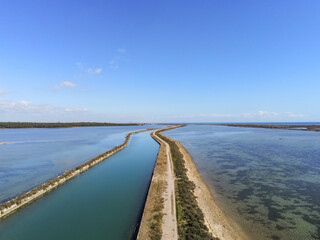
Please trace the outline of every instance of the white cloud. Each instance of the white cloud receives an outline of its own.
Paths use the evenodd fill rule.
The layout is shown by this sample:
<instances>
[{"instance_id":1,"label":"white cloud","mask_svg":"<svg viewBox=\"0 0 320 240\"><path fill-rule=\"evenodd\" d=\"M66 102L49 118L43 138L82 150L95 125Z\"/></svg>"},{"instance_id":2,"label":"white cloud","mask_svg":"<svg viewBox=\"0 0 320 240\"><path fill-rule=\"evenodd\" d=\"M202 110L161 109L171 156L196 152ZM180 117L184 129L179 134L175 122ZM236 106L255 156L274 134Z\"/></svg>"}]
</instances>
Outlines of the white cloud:
<instances>
[{"instance_id":1,"label":"white cloud","mask_svg":"<svg viewBox=\"0 0 320 240\"><path fill-rule=\"evenodd\" d=\"M281 119L285 119L285 117L296 118L301 117L305 117L308 115L297 113L288 112L280 113L274 112L262 111L258 111L258 113L244 113L241 115L245 118L277 118L281 120Z\"/></svg>"},{"instance_id":2,"label":"white cloud","mask_svg":"<svg viewBox=\"0 0 320 240\"><path fill-rule=\"evenodd\" d=\"M87 72L90 74L100 74L102 71L102 69L100 68L95 69L89 68L88 67Z\"/></svg>"},{"instance_id":3,"label":"white cloud","mask_svg":"<svg viewBox=\"0 0 320 240\"><path fill-rule=\"evenodd\" d=\"M171 119L183 119L191 121L208 121L206 122L213 121L245 121L249 119L252 121L256 120L257 121L263 120L266 121L285 121L289 119L287 118L294 118L305 117L308 115L302 114L298 114L290 112L272 112L260 110L259 112L253 113L231 114L209 113L203 113L191 115L182 115L184 114L178 115L170 116Z\"/></svg>"},{"instance_id":4,"label":"white cloud","mask_svg":"<svg viewBox=\"0 0 320 240\"><path fill-rule=\"evenodd\" d=\"M77 62L76 65L79 69L79 70L83 70L83 64L81 62Z\"/></svg>"},{"instance_id":5,"label":"white cloud","mask_svg":"<svg viewBox=\"0 0 320 240\"><path fill-rule=\"evenodd\" d=\"M290 112L286 112L285 114L289 117L295 118L298 117L304 117L307 115L303 114L298 114Z\"/></svg>"},{"instance_id":6,"label":"white cloud","mask_svg":"<svg viewBox=\"0 0 320 240\"><path fill-rule=\"evenodd\" d=\"M115 58L115 59L109 61L109 64L110 68L114 69L118 69L119 67L118 62L119 58Z\"/></svg>"},{"instance_id":7,"label":"white cloud","mask_svg":"<svg viewBox=\"0 0 320 240\"><path fill-rule=\"evenodd\" d=\"M170 117L173 119L182 119L180 118L189 119L194 119L203 120L204 118L208 119L208 121L212 120L214 118L231 118L236 116L232 114L221 114L215 113L207 114L199 113L201 114L197 114L191 115L193 114L187 115L174 115Z\"/></svg>"},{"instance_id":8,"label":"white cloud","mask_svg":"<svg viewBox=\"0 0 320 240\"><path fill-rule=\"evenodd\" d=\"M217 113L205 114L202 113L198 115L203 118L225 118L234 117L234 115L232 114L221 114Z\"/></svg>"},{"instance_id":9,"label":"white cloud","mask_svg":"<svg viewBox=\"0 0 320 240\"><path fill-rule=\"evenodd\" d=\"M257 115L263 117L274 117L279 115L279 114L275 112L271 112L265 111L260 110Z\"/></svg>"},{"instance_id":10,"label":"white cloud","mask_svg":"<svg viewBox=\"0 0 320 240\"><path fill-rule=\"evenodd\" d=\"M67 81L65 81L61 83L60 86L63 87L72 88L76 86L74 83Z\"/></svg>"},{"instance_id":11,"label":"white cloud","mask_svg":"<svg viewBox=\"0 0 320 240\"><path fill-rule=\"evenodd\" d=\"M262 110L258 111L258 114L256 115L263 116L267 116L269 113L265 111L260 111Z\"/></svg>"},{"instance_id":12,"label":"white cloud","mask_svg":"<svg viewBox=\"0 0 320 240\"><path fill-rule=\"evenodd\" d=\"M70 108L66 108L65 107L64 112L86 112L89 110L87 108L75 109Z\"/></svg>"},{"instance_id":13,"label":"white cloud","mask_svg":"<svg viewBox=\"0 0 320 240\"><path fill-rule=\"evenodd\" d=\"M278 116L282 114L275 112L270 112L261 110L259 111L257 112L259 113L245 113L241 114L242 117L247 118L257 118L255 117L264 118L273 118Z\"/></svg>"},{"instance_id":14,"label":"white cloud","mask_svg":"<svg viewBox=\"0 0 320 240\"><path fill-rule=\"evenodd\" d=\"M56 107L49 104L36 104L29 101L24 100L18 101L9 101L0 99L0 112L2 112L12 114L21 114L42 115L50 115L54 114L57 115L67 113L76 113L87 112L90 111L86 108L66 108Z\"/></svg>"},{"instance_id":15,"label":"white cloud","mask_svg":"<svg viewBox=\"0 0 320 240\"><path fill-rule=\"evenodd\" d=\"M8 94L9 92L5 90L1 90L0 88L0 96Z\"/></svg>"},{"instance_id":16,"label":"white cloud","mask_svg":"<svg viewBox=\"0 0 320 240\"><path fill-rule=\"evenodd\" d=\"M219 114L213 113L209 115L210 117L219 118L227 118L234 117L234 115L232 114Z\"/></svg>"},{"instance_id":17,"label":"white cloud","mask_svg":"<svg viewBox=\"0 0 320 240\"><path fill-rule=\"evenodd\" d=\"M187 119L196 117L196 115L174 115L170 117L173 119L181 119L182 118Z\"/></svg>"},{"instance_id":18,"label":"white cloud","mask_svg":"<svg viewBox=\"0 0 320 240\"><path fill-rule=\"evenodd\" d=\"M128 62L130 60L128 59L127 59L125 55L126 51L124 48L119 48L118 50L117 48L118 55L114 58L109 61L109 67L113 69L118 69L119 67L119 62L124 61Z\"/></svg>"},{"instance_id":19,"label":"white cloud","mask_svg":"<svg viewBox=\"0 0 320 240\"><path fill-rule=\"evenodd\" d=\"M24 112L37 111L39 110L44 111L48 111L46 105L35 105L28 101L23 100L15 102L13 101L1 100L0 98L0 111L9 112Z\"/></svg>"},{"instance_id":20,"label":"white cloud","mask_svg":"<svg viewBox=\"0 0 320 240\"><path fill-rule=\"evenodd\" d=\"M63 81L65 82L61 82L59 85L54 87L53 89L55 90L59 90L63 88L73 88L77 85L73 83L68 81Z\"/></svg>"},{"instance_id":21,"label":"white cloud","mask_svg":"<svg viewBox=\"0 0 320 240\"><path fill-rule=\"evenodd\" d=\"M31 105L32 103L28 101L23 100L19 102L22 106L27 107Z\"/></svg>"},{"instance_id":22,"label":"white cloud","mask_svg":"<svg viewBox=\"0 0 320 240\"><path fill-rule=\"evenodd\" d=\"M83 63L79 62L77 62L76 65L81 72L85 72L91 74L100 74L102 72L102 68L86 68Z\"/></svg>"}]
</instances>

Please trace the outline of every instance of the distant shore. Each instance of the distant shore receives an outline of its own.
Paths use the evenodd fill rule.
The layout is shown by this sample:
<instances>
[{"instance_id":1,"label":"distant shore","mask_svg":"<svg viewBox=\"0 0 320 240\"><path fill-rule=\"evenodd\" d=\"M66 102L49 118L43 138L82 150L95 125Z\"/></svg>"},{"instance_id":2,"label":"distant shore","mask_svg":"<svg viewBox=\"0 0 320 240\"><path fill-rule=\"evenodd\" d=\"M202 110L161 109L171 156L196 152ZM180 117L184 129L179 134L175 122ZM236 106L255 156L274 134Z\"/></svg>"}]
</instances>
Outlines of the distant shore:
<instances>
[{"instance_id":1,"label":"distant shore","mask_svg":"<svg viewBox=\"0 0 320 240\"><path fill-rule=\"evenodd\" d=\"M319 132L320 130L320 125L280 125L262 124L213 124L211 125L224 126L236 127L251 128L261 128L278 129L291 130L310 131L315 131Z\"/></svg>"},{"instance_id":2,"label":"distant shore","mask_svg":"<svg viewBox=\"0 0 320 240\"><path fill-rule=\"evenodd\" d=\"M31 122L0 122L0 129L17 129L38 128L66 128L87 127L105 127L126 126L139 126L146 125L148 124L142 123L113 123L93 122L55 122L57 123L51 122L47 123Z\"/></svg>"},{"instance_id":3,"label":"distant shore","mask_svg":"<svg viewBox=\"0 0 320 240\"><path fill-rule=\"evenodd\" d=\"M78 175L86 171L92 167L100 163L109 157L123 149L127 146L131 136L133 134L139 133L147 131L154 130L155 129L145 129L147 130L142 130L134 132L127 134L126 138L123 144L120 145L100 155L77 167L71 170L66 171L61 175L33 189L19 196L0 205L0 221L5 218L12 214L21 208L29 204L45 195L58 187L62 186L63 184L72 179Z\"/></svg>"}]
</instances>

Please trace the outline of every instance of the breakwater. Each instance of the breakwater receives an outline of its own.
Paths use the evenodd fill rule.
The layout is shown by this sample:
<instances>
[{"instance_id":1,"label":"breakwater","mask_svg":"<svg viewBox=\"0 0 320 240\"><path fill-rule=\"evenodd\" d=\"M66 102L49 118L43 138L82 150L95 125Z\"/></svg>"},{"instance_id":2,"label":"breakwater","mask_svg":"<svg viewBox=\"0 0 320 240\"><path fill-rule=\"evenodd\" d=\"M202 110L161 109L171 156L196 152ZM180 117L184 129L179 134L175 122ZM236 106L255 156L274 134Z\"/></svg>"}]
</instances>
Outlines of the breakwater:
<instances>
[{"instance_id":1,"label":"breakwater","mask_svg":"<svg viewBox=\"0 0 320 240\"><path fill-rule=\"evenodd\" d=\"M0 205L0 220L7 217L11 214L15 212L19 209L29 204L45 195L73 178L105 160L107 158L118 152L127 146L129 141L132 134L140 133L141 132L148 131L151 129L146 129L148 130L143 130L134 132L127 134L126 138L123 144L120 145L94 158L83 164L82 164L71 170L66 171L59 176L23 194Z\"/></svg>"}]
</instances>

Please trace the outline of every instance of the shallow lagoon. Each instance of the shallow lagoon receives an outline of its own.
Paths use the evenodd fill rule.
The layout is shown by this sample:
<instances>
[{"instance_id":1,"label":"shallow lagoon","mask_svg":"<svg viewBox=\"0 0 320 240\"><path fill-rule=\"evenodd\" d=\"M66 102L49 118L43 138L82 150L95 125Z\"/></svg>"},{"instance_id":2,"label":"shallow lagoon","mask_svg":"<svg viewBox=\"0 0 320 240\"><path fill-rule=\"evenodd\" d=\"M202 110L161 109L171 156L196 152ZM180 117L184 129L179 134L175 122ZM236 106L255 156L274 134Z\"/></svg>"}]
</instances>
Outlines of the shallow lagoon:
<instances>
[{"instance_id":1,"label":"shallow lagoon","mask_svg":"<svg viewBox=\"0 0 320 240\"><path fill-rule=\"evenodd\" d=\"M79 240L96 239L125 240L135 239L137 227L140 221L146 197L158 151L160 146L150 137L150 132L146 132L133 135L127 147L91 169L68 182L64 185L11 216L0 223L0 239L4 240L65 239L75 239Z\"/></svg>"},{"instance_id":2,"label":"shallow lagoon","mask_svg":"<svg viewBox=\"0 0 320 240\"><path fill-rule=\"evenodd\" d=\"M67 170L69 170L109 150L118 145L122 144L127 133L139 130L160 127L155 125L147 125L143 126L107 127L91 127L69 128L33 129L0 129L0 142L7 144L0 145L0 202L3 202L29 190L53 178Z\"/></svg>"},{"instance_id":3,"label":"shallow lagoon","mask_svg":"<svg viewBox=\"0 0 320 240\"><path fill-rule=\"evenodd\" d=\"M200 173L212 191L213 195L228 217L233 219L254 239L282 239L286 240L297 239L315 240L320 239L320 133L312 132L285 130L241 128L201 125L191 125L180 128L164 133L169 137L181 142L192 156Z\"/></svg>"}]
</instances>

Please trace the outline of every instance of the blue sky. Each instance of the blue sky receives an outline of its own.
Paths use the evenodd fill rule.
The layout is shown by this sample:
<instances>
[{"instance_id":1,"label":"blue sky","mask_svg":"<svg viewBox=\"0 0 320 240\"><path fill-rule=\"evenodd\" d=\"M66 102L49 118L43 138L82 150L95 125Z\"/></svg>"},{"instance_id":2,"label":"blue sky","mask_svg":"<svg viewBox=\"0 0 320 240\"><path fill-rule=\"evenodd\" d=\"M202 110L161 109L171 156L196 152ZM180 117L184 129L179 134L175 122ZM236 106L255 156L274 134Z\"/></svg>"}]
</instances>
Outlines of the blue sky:
<instances>
[{"instance_id":1,"label":"blue sky","mask_svg":"<svg viewBox=\"0 0 320 240\"><path fill-rule=\"evenodd\" d=\"M183 122L320 121L320 1L275 0L247 1L189 1L152 1L16 1L2 0L0 4L0 121L96 121L119 122Z\"/></svg>"}]
</instances>

